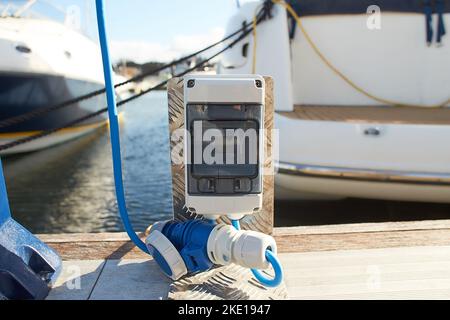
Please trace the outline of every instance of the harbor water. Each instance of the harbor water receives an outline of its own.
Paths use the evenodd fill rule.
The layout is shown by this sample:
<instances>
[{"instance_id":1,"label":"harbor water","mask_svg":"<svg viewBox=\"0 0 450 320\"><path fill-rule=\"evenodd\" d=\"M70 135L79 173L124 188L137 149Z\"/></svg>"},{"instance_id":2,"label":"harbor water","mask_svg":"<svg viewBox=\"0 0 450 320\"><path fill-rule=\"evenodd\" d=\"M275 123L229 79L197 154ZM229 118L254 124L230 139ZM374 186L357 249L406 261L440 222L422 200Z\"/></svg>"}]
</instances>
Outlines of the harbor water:
<instances>
[{"instance_id":1,"label":"harbor water","mask_svg":"<svg viewBox=\"0 0 450 320\"><path fill-rule=\"evenodd\" d=\"M18 221L35 233L98 232L122 231L122 226L117 209L112 172L111 152L108 129L104 128L95 133L73 141L44 150L24 155L9 157L3 160L6 180L12 213ZM121 140L125 189L130 217L136 230L142 230L154 222L170 218L172 213L170 162L169 156L167 98L165 91L158 91L142 97L124 106L121 115Z\"/></svg>"}]
</instances>

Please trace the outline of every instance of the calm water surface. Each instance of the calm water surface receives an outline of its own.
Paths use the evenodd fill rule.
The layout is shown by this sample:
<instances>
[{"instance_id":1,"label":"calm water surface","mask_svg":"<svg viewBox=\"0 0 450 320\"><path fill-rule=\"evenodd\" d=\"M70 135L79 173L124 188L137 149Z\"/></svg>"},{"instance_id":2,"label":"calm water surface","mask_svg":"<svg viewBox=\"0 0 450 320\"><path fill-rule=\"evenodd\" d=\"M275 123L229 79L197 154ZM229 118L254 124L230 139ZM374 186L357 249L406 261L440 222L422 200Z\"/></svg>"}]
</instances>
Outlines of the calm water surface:
<instances>
[{"instance_id":1,"label":"calm water surface","mask_svg":"<svg viewBox=\"0 0 450 320\"><path fill-rule=\"evenodd\" d=\"M118 215L112 173L111 153L107 128L92 135L58 146L34 153L4 159L4 167L11 207L14 217L21 223L36 233L89 232L103 232L122 231L122 225ZM125 186L129 213L134 226L138 230L145 229L151 223L171 217L172 212L171 199L171 184L168 133L167 98L163 91L149 94L125 106L123 111L121 125L121 139Z\"/></svg>"}]
</instances>

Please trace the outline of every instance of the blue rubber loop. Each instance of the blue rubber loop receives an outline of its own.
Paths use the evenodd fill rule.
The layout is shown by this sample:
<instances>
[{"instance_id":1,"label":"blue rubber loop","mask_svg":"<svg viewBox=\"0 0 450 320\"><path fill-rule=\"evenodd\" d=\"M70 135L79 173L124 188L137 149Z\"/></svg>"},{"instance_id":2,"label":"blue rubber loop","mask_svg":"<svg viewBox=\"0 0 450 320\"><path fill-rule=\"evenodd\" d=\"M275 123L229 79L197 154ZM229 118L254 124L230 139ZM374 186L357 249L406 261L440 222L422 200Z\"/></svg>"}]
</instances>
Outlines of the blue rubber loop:
<instances>
[{"instance_id":1,"label":"blue rubber loop","mask_svg":"<svg viewBox=\"0 0 450 320\"><path fill-rule=\"evenodd\" d=\"M127 210L122 175L122 166L120 146L120 138L119 125L115 92L114 87L112 66L110 58L106 28L104 9L104 5L102 0L96 0L96 6L98 29L102 55L105 83L108 108L110 135L112 151L113 167L115 186L116 195L120 216L123 222L124 227L128 235L137 247L146 253L149 253L148 249L144 242L140 239L134 231L130 222Z\"/></svg>"},{"instance_id":2,"label":"blue rubber loop","mask_svg":"<svg viewBox=\"0 0 450 320\"><path fill-rule=\"evenodd\" d=\"M262 272L256 269L251 269L252 273L258 281L262 284L267 287L275 287L279 286L282 282L283 278L283 270L280 262L273 252L267 249L265 256L268 261L272 266L274 270L275 275L273 279L269 278L262 274ZM231 220L232 226L238 230L240 230L240 224L238 220Z\"/></svg>"},{"instance_id":3,"label":"blue rubber loop","mask_svg":"<svg viewBox=\"0 0 450 320\"><path fill-rule=\"evenodd\" d=\"M240 230L240 225L239 220L231 220L231 223L234 228L238 230Z\"/></svg>"}]
</instances>

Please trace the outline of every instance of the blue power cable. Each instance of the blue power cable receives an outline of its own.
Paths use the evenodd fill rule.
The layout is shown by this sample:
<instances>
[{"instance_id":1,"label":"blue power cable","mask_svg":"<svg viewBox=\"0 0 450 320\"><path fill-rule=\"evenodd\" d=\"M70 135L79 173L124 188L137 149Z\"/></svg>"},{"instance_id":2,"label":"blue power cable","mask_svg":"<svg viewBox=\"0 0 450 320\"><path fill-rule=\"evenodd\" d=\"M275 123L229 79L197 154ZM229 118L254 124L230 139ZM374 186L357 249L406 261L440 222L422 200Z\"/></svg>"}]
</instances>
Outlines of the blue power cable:
<instances>
[{"instance_id":1,"label":"blue power cable","mask_svg":"<svg viewBox=\"0 0 450 320\"><path fill-rule=\"evenodd\" d=\"M130 238L135 244L139 248L146 253L149 253L146 245L137 235L134 231L130 222L127 210L122 175L122 166L120 146L120 138L119 125L115 93L113 79L113 74L109 51L104 11L104 5L102 0L96 0L96 6L98 29L102 55L105 83L108 109L111 145L112 149L113 169L114 175L116 196L120 215L127 233Z\"/></svg>"},{"instance_id":2,"label":"blue power cable","mask_svg":"<svg viewBox=\"0 0 450 320\"><path fill-rule=\"evenodd\" d=\"M270 250L266 250L265 256L268 261L272 266L274 270L275 276L273 279L268 278L262 274L259 270L255 269L251 269L251 271L257 280L265 286L270 287L276 287L280 285L283 279L283 270L280 262L273 252ZM240 225L239 220L231 220L232 225L235 229L240 230Z\"/></svg>"}]
</instances>

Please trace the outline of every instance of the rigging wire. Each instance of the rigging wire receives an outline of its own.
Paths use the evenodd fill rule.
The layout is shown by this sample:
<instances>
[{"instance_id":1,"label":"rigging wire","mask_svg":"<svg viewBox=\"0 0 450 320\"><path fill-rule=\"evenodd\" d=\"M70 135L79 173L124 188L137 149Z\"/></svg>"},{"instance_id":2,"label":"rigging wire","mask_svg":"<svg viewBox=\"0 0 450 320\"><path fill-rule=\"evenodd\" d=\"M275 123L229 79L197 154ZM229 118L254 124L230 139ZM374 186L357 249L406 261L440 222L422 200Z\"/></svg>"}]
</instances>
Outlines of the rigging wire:
<instances>
[{"instance_id":1,"label":"rigging wire","mask_svg":"<svg viewBox=\"0 0 450 320\"><path fill-rule=\"evenodd\" d=\"M105 87L101 89L97 90L52 106L38 109L30 112L6 119L0 121L0 128L4 128L24 122L46 114L52 112L56 111L92 98L105 93L106 92ZM173 61L158 68L138 75L116 85L113 87L118 88L133 82L139 81L145 78L159 73L164 70L175 66L201 54L229 40L235 36L246 32L248 27L254 24L254 22L244 24L242 27L216 42L202 49Z\"/></svg>"},{"instance_id":2,"label":"rigging wire","mask_svg":"<svg viewBox=\"0 0 450 320\"><path fill-rule=\"evenodd\" d=\"M107 107L102 109L71 121L59 127L43 131L31 136L23 138L1 145L0 146L0 151L4 151L33 141L42 138L59 131L69 127L72 127L85 121L96 117L108 111ZM248 29L237 38L233 42L229 44L224 48L208 58L198 63L192 67L180 73L175 75L174 77L180 77L185 75L193 71L209 62L224 52L230 49L239 42L252 32L252 29ZM155 86L141 92L133 96L123 100L117 103L118 107L122 106L150 92L161 88L168 83L170 79L168 79L163 81Z\"/></svg>"}]
</instances>

